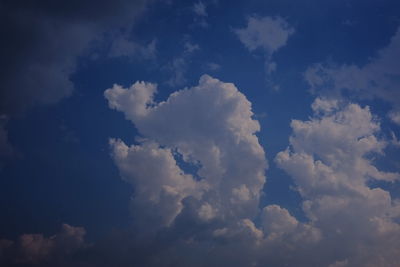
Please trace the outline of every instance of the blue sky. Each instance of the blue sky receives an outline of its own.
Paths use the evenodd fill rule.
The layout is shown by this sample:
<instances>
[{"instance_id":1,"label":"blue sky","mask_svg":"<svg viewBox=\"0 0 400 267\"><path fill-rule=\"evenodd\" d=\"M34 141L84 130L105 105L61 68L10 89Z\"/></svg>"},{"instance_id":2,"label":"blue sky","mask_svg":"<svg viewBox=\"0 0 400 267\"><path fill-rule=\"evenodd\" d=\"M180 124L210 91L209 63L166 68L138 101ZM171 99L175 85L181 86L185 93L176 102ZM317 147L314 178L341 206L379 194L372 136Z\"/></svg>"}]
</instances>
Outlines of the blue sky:
<instances>
[{"instance_id":1,"label":"blue sky","mask_svg":"<svg viewBox=\"0 0 400 267\"><path fill-rule=\"evenodd\" d=\"M400 248L400 151L400 5L395 1L146 1L121 1L114 2L62 1L56 6L50 0L39 3L2 1L1 30L4 40L0 54L4 67L1 75L0 110L0 262L13 266L166 266L396 266Z\"/></svg>"}]
</instances>

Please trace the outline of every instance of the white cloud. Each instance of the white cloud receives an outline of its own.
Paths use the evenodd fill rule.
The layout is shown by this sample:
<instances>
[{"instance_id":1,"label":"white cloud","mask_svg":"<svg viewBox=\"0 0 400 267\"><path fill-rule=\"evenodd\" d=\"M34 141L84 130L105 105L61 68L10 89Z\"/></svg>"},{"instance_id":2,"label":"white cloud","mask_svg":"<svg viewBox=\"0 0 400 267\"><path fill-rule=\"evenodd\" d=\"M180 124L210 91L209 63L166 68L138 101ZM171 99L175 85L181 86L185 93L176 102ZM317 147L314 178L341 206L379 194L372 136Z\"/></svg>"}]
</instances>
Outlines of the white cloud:
<instances>
[{"instance_id":1,"label":"white cloud","mask_svg":"<svg viewBox=\"0 0 400 267\"><path fill-rule=\"evenodd\" d=\"M398 59L400 56L400 30L398 30L391 39L389 44L378 52L368 63L362 66L351 64L336 65L332 64L323 64L319 63L307 69L305 73L305 78L311 87L312 92L324 95L330 97L340 97L341 93L346 90L350 93L350 97L361 99L379 98L391 104L394 110L388 114L395 124L400 124L399 114L400 106L400 90L398 90L400 83L400 62Z\"/></svg>"},{"instance_id":2,"label":"white cloud","mask_svg":"<svg viewBox=\"0 0 400 267\"><path fill-rule=\"evenodd\" d=\"M246 47L251 52L257 49L262 49L266 56L267 62L271 60L272 55L276 52L282 47L285 46L290 35L294 33L294 29L281 17L263 17L261 18L253 16L248 19L248 23L246 28L236 29L234 31L238 36L240 40ZM273 61L268 64L268 71L275 71L276 65Z\"/></svg>"},{"instance_id":3,"label":"white cloud","mask_svg":"<svg viewBox=\"0 0 400 267\"><path fill-rule=\"evenodd\" d=\"M155 228L170 225L183 208L183 200L189 196L197 199L199 203L197 208L200 218L206 221L216 218L226 220L230 218L251 218L256 215L259 196L265 181L264 171L266 167L264 152L254 133L260 130L258 122L252 119L251 104L237 89L233 84L222 82L204 74L201 78L198 86L173 93L165 102L153 103L153 96L156 91L156 86L148 83L138 82L126 89L116 85L104 92L111 108L124 112L126 118L132 121L145 139L141 144L128 147L121 141L112 141L113 157L124 179L134 184L136 192L133 202L138 207L136 210L149 224L152 214L158 214L154 219L159 223ZM186 174L179 167L173 155L174 151L182 155L183 160L190 164L200 165L197 175L202 179L197 180L190 174Z\"/></svg>"},{"instance_id":4,"label":"white cloud","mask_svg":"<svg viewBox=\"0 0 400 267\"><path fill-rule=\"evenodd\" d=\"M348 262L349 266L396 266L392 263L399 261L398 255L400 231L400 225L395 222L396 215L392 211L398 209L398 203L391 198L390 193L380 188L370 189L367 184L372 179L391 181L398 181L400 177L398 173L389 173L380 171L374 166L370 157L371 153L381 153L386 144L383 140L378 139L380 127L369 111L368 107L362 108L355 104L334 103L330 101L318 99L313 105L316 115L308 121L292 121L293 134L290 139L291 147L277 155L276 160L278 166L286 171L294 180L304 200L303 208L312 225L320 229L323 235L318 253L325 260L330 260L338 266ZM334 248L339 259L328 255L328 250Z\"/></svg>"}]
</instances>

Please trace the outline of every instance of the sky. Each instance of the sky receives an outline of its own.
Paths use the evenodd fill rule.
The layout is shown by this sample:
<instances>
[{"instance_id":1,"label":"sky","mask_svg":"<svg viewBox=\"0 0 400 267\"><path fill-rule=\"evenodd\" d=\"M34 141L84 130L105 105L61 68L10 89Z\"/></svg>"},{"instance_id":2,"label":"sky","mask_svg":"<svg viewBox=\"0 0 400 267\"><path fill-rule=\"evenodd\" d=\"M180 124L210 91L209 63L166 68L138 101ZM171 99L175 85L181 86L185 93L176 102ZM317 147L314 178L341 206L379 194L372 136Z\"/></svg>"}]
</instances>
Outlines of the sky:
<instances>
[{"instance_id":1,"label":"sky","mask_svg":"<svg viewBox=\"0 0 400 267\"><path fill-rule=\"evenodd\" d=\"M18 1L0 0L1 63L0 85L0 266L15 266L310 266L342 267L347 266L396 267L400 260L400 4L395 0L372 1L341 0L191 1L157 0L77 1Z\"/></svg>"}]
</instances>

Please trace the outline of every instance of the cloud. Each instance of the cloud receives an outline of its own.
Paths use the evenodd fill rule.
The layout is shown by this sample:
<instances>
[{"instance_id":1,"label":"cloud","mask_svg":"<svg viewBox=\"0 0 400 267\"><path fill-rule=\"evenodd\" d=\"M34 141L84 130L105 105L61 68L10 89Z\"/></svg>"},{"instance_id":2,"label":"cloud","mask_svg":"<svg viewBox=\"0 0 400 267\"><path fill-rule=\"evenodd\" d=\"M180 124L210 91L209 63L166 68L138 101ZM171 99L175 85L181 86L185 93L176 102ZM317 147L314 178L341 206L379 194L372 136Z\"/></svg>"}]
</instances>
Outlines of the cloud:
<instances>
[{"instance_id":1,"label":"cloud","mask_svg":"<svg viewBox=\"0 0 400 267\"><path fill-rule=\"evenodd\" d=\"M133 185L135 191L132 204L137 243L147 243L142 250L146 251L152 247L158 247L148 255L142 255L139 262L147 266L156 266L161 262L178 266L263 266L287 261L293 263L307 255L299 252L304 244L310 245L310 251L321 238L320 230L309 224L300 222L285 209L275 205L267 206L261 211L259 207L260 194L265 182L264 172L267 166L264 153L255 134L259 129L259 123L252 118L251 104L237 89L233 84L222 82L207 75L202 75L198 86L175 92L164 102L154 103L154 95L157 90L156 85L138 81L129 88L123 88L117 85L105 91L105 96L109 103L110 108L123 112L126 118L134 123L142 137L137 140L137 144L128 146L121 140L111 139L112 156L124 180ZM180 158L187 164L198 167L197 171L186 173L180 166ZM254 223L259 215L262 219L259 226ZM285 257L288 253L295 255L289 261ZM204 258L205 247L209 256Z\"/></svg>"},{"instance_id":2,"label":"cloud","mask_svg":"<svg viewBox=\"0 0 400 267\"><path fill-rule=\"evenodd\" d=\"M135 196L133 204L135 214L140 214L138 220L143 220L143 224L157 224L155 228L170 226L184 208L184 199L193 198L196 218L202 221L250 218L256 215L259 196L265 180L264 171L266 167L264 152L255 135L259 128L258 122L252 119L251 104L237 89L233 84L222 82L204 74L201 78L198 86L173 93L165 102L154 103L153 97L156 91L156 85L148 83L138 82L126 89L117 85L105 91L105 96L109 102L110 107L123 112L126 118L132 121L144 138L136 145L129 146L118 140L112 140L113 157L124 179L135 186ZM177 162L175 154L179 154L186 163L200 166L196 174L201 179L196 179L193 174L184 172Z\"/></svg>"},{"instance_id":3,"label":"cloud","mask_svg":"<svg viewBox=\"0 0 400 267\"><path fill-rule=\"evenodd\" d=\"M381 180L389 182L399 181L400 174L380 171L373 165L371 154L381 154L387 142L378 138L380 131L379 123L372 115L368 107L363 108L356 104L349 104L334 102L329 100L317 99L312 106L316 115L308 121L293 120L291 124L293 131L290 141L290 147L276 156L276 163L293 178L303 199L303 208L312 225L321 230L323 236L316 254L326 265L330 260L333 266L366 266L395 266L399 260L398 253L400 246L400 226L397 222L399 214L394 211L399 209L398 200L392 199L390 193L380 188L370 188L367 183L372 180ZM335 249L334 255L328 251Z\"/></svg>"},{"instance_id":4,"label":"cloud","mask_svg":"<svg viewBox=\"0 0 400 267\"><path fill-rule=\"evenodd\" d=\"M251 52L259 50L263 52L265 59L265 69L267 76L267 86L274 91L279 91L280 89L279 85L275 84L270 75L275 72L277 68L277 64L272 60L273 56L281 47L285 46L289 38L295 31L288 23L286 20L281 17L264 17L252 16L248 18L247 25L245 28L239 28L233 30L245 47Z\"/></svg>"},{"instance_id":5,"label":"cloud","mask_svg":"<svg viewBox=\"0 0 400 267\"><path fill-rule=\"evenodd\" d=\"M398 29L387 46L378 51L375 56L370 59L369 62L362 66L358 66L353 64L344 64L340 65L334 64L326 64L318 63L307 69L305 73L305 78L311 87L312 92L329 97L341 97L342 93L347 94L354 99L368 99L377 98L385 101L391 104L393 109L388 115L394 123L399 124L400 122L399 116L400 108L400 92L398 89L400 85L400 62L397 60L400 56L400 30Z\"/></svg>"},{"instance_id":6,"label":"cloud","mask_svg":"<svg viewBox=\"0 0 400 267\"><path fill-rule=\"evenodd\" d=\"M56 6L50 1L34 5L28 1L20 2L7 1L3 3L0 13L1 31L4 38L0 52L1 61L5 67L0 76L1 85L0 96L0 114L11 115L22 112L33 106L45 104L52 104L71 94L74 86L70 79L70 75L75 71L77 57L82 54L90 42L101 38L102 33L122 24L131 24L133 20L143 9L146 1L128 1L120 0L111 4L107 1L97 1L95 7L88 1L66 1L58 2Z\"/></svg>"},{"instance_id":7,"label":"cloud","mask_svg":"<svg viewBox=\"0 0 400 267\"><path fill-rule=\"evenodd\" d=\"M43 234L27 234L21 235L17 241L12 241L4 239L0 240L0 263L6 264L7 266L34 265L50 265L59 264L64 265L68 259L66 259L78 251L83 249L89 246L85 243L84 238L86 232L84 228L71 226L67 224L63 224L60 232L50 237L44 237Z\"/></svg>"},{"instance_id":8,"label":"cloud","mask_svg":"<svg viewBox=\"0 0 400 267\"><path fill-rule=\"evenodd\" d=\"M245 28L240 28L234 30L240 40L251 53L258 49L262 50L264 52L266 60L266 67L267 73L273 73L276 69L276 63L272 61L272 57L281 47L285 46L289 37L294 33L294 29L281 17L259 17L253 16L248 18L247 25Z\"/></svg>"},{"instance_id":9,"label":"cloud","mask_svg":"<svg viewBox=\"0 0 400 267\"><path fill-rule=\"evenodd\" d=\"M254 134L259 130L258 122L252 119L251 105L235 86L204 75L197 86L173 93L166 101L155 103L154 98L157 89L155 84L138 82L126 89L116 85L104 92L110 107L124 113L126 118L133 122L142 136L135 145L128 146L123 141L112 139L111 144L113 158L119 169L122 178L134 186L135 196L132 201L133 213L136 219L136 227L143 239L158 245L158 250L141 259L149 266L158 266L153 257L164 263L179 266L215 266L219 265L246 266L286 265L291 266L387 266L394 266L399 259L397 251L400 247L399 202L383 189L368 187L369 181L399 182L399 173L384 172L375 167L371 155L381 155L388 142L378 138L381 126L368 108L331 99L317 98L312 105L314 116L307 121L293 120L291 124L293 131L288 148L276 156L275 163L292 177L303 199L303 209L307 218L307 222L301 222L280 205L269 205L260 210L259 205L260 194L265 182L264 171L266 167L264 152ZM197 171L187 173L180 168L179 157L187 163L198 167ZM205 246L209 248L207 260L203 258Z\"/></svg>"}]
</instances>

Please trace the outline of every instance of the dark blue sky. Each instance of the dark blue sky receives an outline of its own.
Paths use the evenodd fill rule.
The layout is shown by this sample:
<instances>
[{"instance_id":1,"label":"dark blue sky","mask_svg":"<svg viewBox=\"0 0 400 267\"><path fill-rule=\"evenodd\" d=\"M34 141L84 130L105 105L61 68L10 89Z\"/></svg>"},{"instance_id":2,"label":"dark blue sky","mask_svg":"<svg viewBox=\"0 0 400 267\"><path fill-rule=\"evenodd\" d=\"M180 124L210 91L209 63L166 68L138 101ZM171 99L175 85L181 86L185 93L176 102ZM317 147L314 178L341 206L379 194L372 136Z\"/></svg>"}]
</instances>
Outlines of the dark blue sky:
<instances>
[{"instance_id":1,"label":"dark blue sky","mask_svg":"<svg viewBox=\"0 0 400 267\"><path fill-rule=\"evenodd\" d=\"M266 159L268 163L263 170L266 181L257 197L248 184L233 188L231 192L250 192L259 210L251 215L224 215L223 209L234 209L221 200L231 184L220 184L218 191L207 191L199 200L195 193L180 192L182 209L172 223L157 232L142 249L135 242L135 251L146 250L143 257L133 254L134 261L124 254L122 265L139 264L143 266L194 266L204 246L215 247L206 266L224 264L227 255L240 248L230 246L239 231L230 224L248 218L263 235L268 249L276 250L280 256L260 256L258 252L249 252L238 261L241 267L256 261L256 266L292 264L292 260L280 255L285 249L272 245L281 233L268 223L281 216L291 216L284 222L278 220L278 225L287 225L296 219L297 235L314 236L306 228L321 234L317 242L325 249L310 262L305 258L306 250L296 250L293 257L304 266L366 266L361 252L342 249L335 256L325 252L347 240L337 236L329 237L331 229L352 233L352 209L365 211L360 217L370 220L380 220L382 229L367 224L364 229L400 236L399 190L400 86L400 4L396 1L159 1L119 1L115 3L83 1L74 1L56 6L47 0L35 5L27 2L2 1L1 21L3 70L0 99L0 163L0 239L17 240L23 234L41 233L46 237L53 236L63 223L86 229L85 242L95 244L88 250L84 245L78 248L89 267L97 253L104 253L107 236L116 231L128 232L135 239L141 231L137 223L147 207L156 218L168 208L148 207L150 193L139 193L141 175L148 176L147 171L122 166L109 145L109 138L119 138L128 146L147 147L139 137L156 142L158 149L176 149L176 165L189 175L197 175L206 181L211 173L205 166L203 178L201 168L207 164L191 140L213 140L215 134L224 136L253 119L259 121L260 131L249 130L249 136L257 135L256 144L266 153L259 159L235 142L225 148L225 141L213 141L221 152L221 161L240 172L258 160ZM190 97L182 93L176 98L194 103L179 106L169 99L164 112L158 112L171 94L184 88L191 92L205 73L224 83L232 83L251 104L252 117L239 122L224 132L225 123L235 121L242 109L235 110L226 122L217 120L226 112L223 97L214 107L215 98L210 92L203 111L203 93ZM127 90L137 80L159 85L153 101L143 104L153 113L147 117L135 113L139 91L116 101L120 107L109 108L112 99L104 97L105 90L117 83ZM399 241L385 241L383 236L366 236L361 232L352 239L364 246L367 238L372 245L364 249L384 259L380 266L391 266L400 247ZM346 212L319 213L329 195L331 203L347 202ZM8 264L43 264L43 259L35 254L34 261L16 261L10 256L3 256ZM306 172L295 156L313 158L313 172ZM167 257L163 242L178 254L189 254L176 262ZM206 226L196 221L191 213L209 210ZM198 240L199 247L181 249L184 238ZM382 204L386 215L376 214L374 204L385 198L389 204ZM298 240L286 229L284 241L296 248ZM56 262L74 266L69 254L60 254ZM23 244L16 240L10 249L19 259ZM228 236L224 241L216 240L215 233L222 228ZM279 157L288 146L291 153L287 162ZM389 200L377 193L371 188L380 188L389 194ZM202 119L209 110L211 114L202 133ZM331 170L318 174L319 163L325 164ZM162 184L163 178L149 177L144 180ZM197 162L197 166L181 157L186 153ZM293 119L305 122L303 126L290 125ZM306 76L317 66L321 66L314 76ZM127 166L137 166L134 154ZM387 246L393 250L393 254L380 251ZM153 166L149 157L141 166ZM154 256L165 264L145 258ZM324 102L315 109L316 98ZM268 64L275 64L275 68L268 72ZM243 164L236 160L242 152ZM237 95L238 106L245 105ZM184 227L193 229L190 237ZM116 253L110 252L110 265ZM335 101L334 109L325 108ZM124 241L117 238L119 245L124 246ZM318 183L326 183L330 185L318 187ZM331 238L332 242L324 242L324 238ZM346 166L350 161L355 169ZM251 171L244 176L252 177Z\"/></svg>"}]
</instances>

